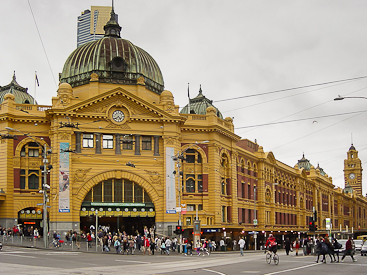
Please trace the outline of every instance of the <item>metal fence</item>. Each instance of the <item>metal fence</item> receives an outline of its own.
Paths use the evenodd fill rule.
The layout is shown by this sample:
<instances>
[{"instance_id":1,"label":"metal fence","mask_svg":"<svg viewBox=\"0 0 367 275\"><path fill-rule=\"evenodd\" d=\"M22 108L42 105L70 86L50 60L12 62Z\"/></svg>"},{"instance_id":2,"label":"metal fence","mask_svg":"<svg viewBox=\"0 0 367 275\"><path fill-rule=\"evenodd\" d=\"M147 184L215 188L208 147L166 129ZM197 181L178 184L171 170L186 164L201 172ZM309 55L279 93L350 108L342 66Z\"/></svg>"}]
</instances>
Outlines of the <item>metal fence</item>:
<instances>
[{"instance_id":1,"label":"metal fence","mask_svg":"<svg viewBox=\"0 0 367 275\"><path fill-rule=\"evenodd\" d=\"M0 239L3 245L12 245L16 246L25 247L49 249L58 250L73 251L96 252L103 252L103 247L99 241L96 247L96 241L95 239L91 242L88 243L84 238L81 242L76 241L62 241L64 240L57 241L50 237L48 239L47 243L47 247L45 247L44 240L42 237L38 238L35 238L31 236L27 237L23 236L5 235L0 235ZM113 245L111 248L113 249Z\"/></svg>"}]
</instances>

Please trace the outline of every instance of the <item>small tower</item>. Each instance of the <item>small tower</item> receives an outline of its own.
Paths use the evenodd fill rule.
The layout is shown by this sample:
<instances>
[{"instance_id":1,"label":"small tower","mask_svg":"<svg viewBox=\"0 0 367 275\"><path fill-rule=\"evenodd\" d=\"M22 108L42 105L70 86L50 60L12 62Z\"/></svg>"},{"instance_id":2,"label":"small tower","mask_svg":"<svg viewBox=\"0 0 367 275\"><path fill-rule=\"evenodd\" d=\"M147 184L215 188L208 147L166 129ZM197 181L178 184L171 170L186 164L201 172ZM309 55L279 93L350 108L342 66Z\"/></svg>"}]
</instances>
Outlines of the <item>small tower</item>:
<instances>
[{"instance_id":1,"label":"small tower","mask_svg":"<svg viewBox=\"0 0 367 275\"><path fill-rule=\"evenodd\" d=\"M362 196L362 173L363 169L362 168L361 161L358 157L358 152L354 146L352 144L347 153L347 159L344 160L344 168L345 188L350 186L353 190L353 193L357 195Z\"/></svg>"}]
</instances>

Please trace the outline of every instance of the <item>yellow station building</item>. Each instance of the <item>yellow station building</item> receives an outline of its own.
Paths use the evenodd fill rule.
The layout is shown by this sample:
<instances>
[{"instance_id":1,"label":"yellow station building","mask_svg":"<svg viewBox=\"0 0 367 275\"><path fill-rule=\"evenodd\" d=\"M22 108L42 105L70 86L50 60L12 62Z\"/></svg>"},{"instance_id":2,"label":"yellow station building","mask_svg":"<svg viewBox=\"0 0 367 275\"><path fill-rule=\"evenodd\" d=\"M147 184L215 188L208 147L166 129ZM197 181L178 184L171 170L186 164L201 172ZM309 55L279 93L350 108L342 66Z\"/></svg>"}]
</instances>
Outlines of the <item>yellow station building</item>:
<instances>
[{"instance_id":1,"label":"yellow station building","mask_svg":"<svg viewBox=\"0 0 367 275\"><path fill-rule=\"evenodd\" d=\"M145 51L131 42L120 37L121 28L115 20L113 11L106 26L104 38L84 44L69 55L62 71L57 95L49 106L38 105L22 86L18 85L15 74L10 84L0 88L0 156L0 226L9 227L16 225L42 227L44 191L47 195L49 231L83 230L95 223L97 214L99 224L109 225L113 231L124 230L129 234L142 231L144 226L155 227L156 234L171 235L180 220L185 230L185 236L190 238L196 216L200 219L202 236L218 240L223 237L234 238L256 231L261 239L271 232L279 235L308 233L310 216L317 210L318 233L327 232L326 219L330 219L333 231L367 233L366 213L367 201L362 194L362 169L358 154L353 144L348 151L345 163L345 189L335 188L331 178L319 167L314 167L304 156L293 168L276 159L272 152L264 152L263 147L256 143L236 135L232 118L223 118L221 113L201 91L180 112L172 93L164 89L163 76L156 61Z\"/></svg>"}]
</instances>

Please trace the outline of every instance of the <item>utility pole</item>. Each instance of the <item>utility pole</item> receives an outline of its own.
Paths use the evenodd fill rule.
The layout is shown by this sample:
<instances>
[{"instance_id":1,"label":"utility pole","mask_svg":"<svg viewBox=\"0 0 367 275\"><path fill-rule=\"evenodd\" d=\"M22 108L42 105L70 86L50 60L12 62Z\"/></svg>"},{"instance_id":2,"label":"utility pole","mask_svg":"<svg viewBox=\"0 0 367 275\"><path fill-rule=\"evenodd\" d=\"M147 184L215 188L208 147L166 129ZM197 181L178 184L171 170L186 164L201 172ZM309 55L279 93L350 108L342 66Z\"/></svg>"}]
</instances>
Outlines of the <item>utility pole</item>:
<instances>
[{"instance_id":1,"label":"utility pole","mask_svg":"<svg viewBox=\"0 0 367 275\"><path fill-rule=\"evenodd\" d=\"M43 193L43 234L44 244L45 248L47 248L48 236L47 211L47 187L46 189L47 183L47 165L48 161L47 156L47 147L46 143L45 143L43 151L43 176L44 178L42 187Z\"/></svg>"}]
</instances>

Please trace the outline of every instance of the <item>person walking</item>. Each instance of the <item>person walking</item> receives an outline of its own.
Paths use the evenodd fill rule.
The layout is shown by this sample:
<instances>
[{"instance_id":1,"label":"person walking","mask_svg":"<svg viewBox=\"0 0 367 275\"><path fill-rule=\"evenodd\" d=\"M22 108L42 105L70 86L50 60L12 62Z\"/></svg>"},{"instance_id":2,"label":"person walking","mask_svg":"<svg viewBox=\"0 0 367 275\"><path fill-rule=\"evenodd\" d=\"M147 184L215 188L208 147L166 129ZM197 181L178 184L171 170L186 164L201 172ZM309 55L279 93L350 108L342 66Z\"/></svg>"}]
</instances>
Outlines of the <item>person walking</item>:
<instances>
[{"instance_id":1,"label":"person walking","mask_svg":"<svg viewBox=\"0 0 367 275\"><path fill-rule=\"evenodd\" d=\"M343 262L345 257L347 256L345 255L350 255L353 261L354 262L358 261L353 257L352 240L351 236L350 235L345 245L346 250L345 248L344 254L341 260L341 262Z\"/></svg>"},{"instance_id":2,"label":"person walking","mask_svg":"<svg viewBox=\"0 0 367 275\"><path fill-rule=\"evenodd\" d=\"M288 236L285 241L284 246L286 253L286 255L289 255L289 251L291 250L291 242Z\"/></svg>"},{"instance_id":3,"label":"person walking","mask_svg":"<svg viewBox=\"0 0 367 275\"><path fill-rule=\"evenodd\" d=\"M294 242L293 247L295 248L296 252L296 256L298 256L299 246L300 248L300 243L298 238L296 238L296 240Z\"/></svg>"},{"instance_id":4,"label":"person walking","mask_svg":"<svg viewBox=\"0 0 367 275\"><path fill-rule=\"evenodd\" d=\"M339 262L339 250L342 246L337 240L336 238L333 239L334 255L334 261ZM337 256L337 261L335 256L335 255Z\"/></svg>"},{"instance_id":5,"label":"person walking","mask_svg":"<svg viewBox=\"0 0 367 275\"><path fill-rule=\"evenodd\" d=\"M243 237L241 237L238 242L240 249L240 255L243 256L244 256L244 253L243 253L245 245L245 241Z\"/></svg>"}]
</instances>

